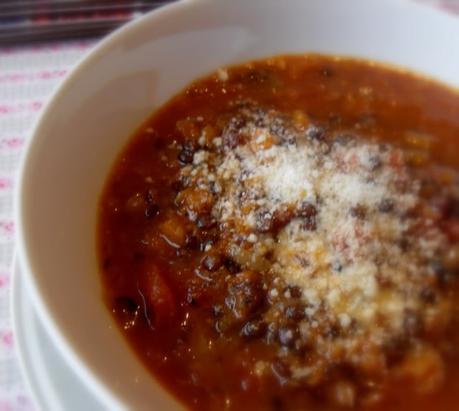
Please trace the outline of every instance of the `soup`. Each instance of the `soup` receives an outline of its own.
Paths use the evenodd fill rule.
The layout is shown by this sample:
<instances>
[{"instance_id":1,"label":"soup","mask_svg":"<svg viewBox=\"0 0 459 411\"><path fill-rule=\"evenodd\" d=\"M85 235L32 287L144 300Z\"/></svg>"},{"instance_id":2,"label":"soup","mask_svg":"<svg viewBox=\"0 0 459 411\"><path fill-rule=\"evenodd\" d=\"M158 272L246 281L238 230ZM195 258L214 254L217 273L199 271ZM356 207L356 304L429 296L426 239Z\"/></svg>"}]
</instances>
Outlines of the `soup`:
<instances>
[{"instance_id":1,"label":"soup","mask_svg":"<svg viewBox=\"0 0 459 411\"><path fill-rule=\"evenodd\" d=\"M436 83L396 69L360 60L311 55L303 56L281 56L223 69L195 82L160 109L135 134L114 165L100 203L99 251L106 303L141 361L187 408L198 410L324 410L355 409L390 410L455 410L459 401L459 332L458 324L459 232L459 178L456 146L459 135L459 94Z\"/></svg>"}]
</instances>

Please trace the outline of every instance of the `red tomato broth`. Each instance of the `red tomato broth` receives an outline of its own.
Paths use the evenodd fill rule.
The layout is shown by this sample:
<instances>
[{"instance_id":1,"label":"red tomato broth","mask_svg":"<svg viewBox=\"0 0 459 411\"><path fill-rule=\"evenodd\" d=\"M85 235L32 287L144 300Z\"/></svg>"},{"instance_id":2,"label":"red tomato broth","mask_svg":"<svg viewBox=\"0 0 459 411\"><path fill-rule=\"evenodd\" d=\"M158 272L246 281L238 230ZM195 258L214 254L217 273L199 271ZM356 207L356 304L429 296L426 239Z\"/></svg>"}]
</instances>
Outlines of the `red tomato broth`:
<instances>
[{"instance_id":1,"label":"red tomato broth","mask_svg":"<svg viewBox=\"0 0 459 411\"><path fill-rule=\"evenodd\" d=\"M252 371L260 358L276 366L276 357L271 346L256 338L248 340L235 333L222 336L216 335L210 311L213 301L203 301L196 305L189 291L191 284L199 290L207 282L194 273L205 253L189 244L185 234L175 228L183 226L186 232L194 224L177 211L175 183L180 172L178 145L203 130L193 130L193 123L182 123L182 131L176 125L182 119L202 117L202 124L216 124L222 114L235 111L228 104L235 100L249 99L260 106L288 113L300 110L313 120L332 129L351 129L360 134L371 136L412 149L405 136L412 131L430 136L427 161L457 168L459 164L453 148L459 135L459 95L435 83L404 72L362 61L315 56L286 56L264 60L228 69L229 79L223 82L217 74L198 80L156 112L134 136L123 150L109 178L100 203L99 252L107 306L112 310L124 334L143 363L161 383L191 409L284 410L304 409L319 410L335 410L340 408L326 400L323 386L316 390L282 384L282 369L260 379ZM459 371L458 352L453 351L448 359L447 377L441 389L429 395L418 395L407 390L405 384L391 384L384 392L385 400L370 408L376 410L454 410L459 399ZM206 292L203 298L220 298L224 293L219 285ZM459 336L453 333L441 337L457 342Z\"/></svg>"}]
</instances>

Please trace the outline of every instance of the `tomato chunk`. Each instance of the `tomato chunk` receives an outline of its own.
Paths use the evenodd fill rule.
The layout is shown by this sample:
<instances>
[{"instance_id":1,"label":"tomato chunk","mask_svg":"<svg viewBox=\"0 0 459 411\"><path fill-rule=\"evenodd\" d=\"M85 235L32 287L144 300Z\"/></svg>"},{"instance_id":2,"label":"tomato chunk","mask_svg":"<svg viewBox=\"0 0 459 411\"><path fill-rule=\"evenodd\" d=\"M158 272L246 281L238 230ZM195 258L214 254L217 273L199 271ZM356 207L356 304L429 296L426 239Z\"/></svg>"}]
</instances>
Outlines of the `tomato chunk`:
<instances>
[{"instance_id":1,"label":"tomato chunk","mask_svg":"<svg viewBox=\"0 0 459 411\"><path fill-rule=\"evenodd\" d=\"M451 241L455 242L459 241L459 220L455 219L454 219L447 221L447 222L444 226L444 230L450 239Z\"/></svg>"},{"instance_id":2,"label":"tomato chunk","mask_svg":"<svg viewBox=\"0 0 459 411\"><path fill-rule=\"evenodd\" d=\"M171 288L167 282L165 272L155 265L146 270L145 274L140 283L140 290L144 298L147 312L154 327L164 327L171 323L177 315L177 307L175 297Z\"/></svg>"}]
</instances>

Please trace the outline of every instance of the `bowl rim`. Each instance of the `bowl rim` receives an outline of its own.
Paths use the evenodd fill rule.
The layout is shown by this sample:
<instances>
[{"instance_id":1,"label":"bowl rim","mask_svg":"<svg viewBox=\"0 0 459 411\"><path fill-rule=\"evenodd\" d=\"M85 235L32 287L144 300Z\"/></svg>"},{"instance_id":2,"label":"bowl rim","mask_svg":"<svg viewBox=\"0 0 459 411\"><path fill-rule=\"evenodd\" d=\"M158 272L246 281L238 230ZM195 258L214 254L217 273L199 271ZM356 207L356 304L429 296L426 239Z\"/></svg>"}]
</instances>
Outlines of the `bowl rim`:
<instances>
[{"instance_id":1,"label":"bowl rim","mask_svg":"<svg viewBox=\"0 0 459 411\"><path fill-rule=\"evenodd\" d=\"M210 0L178 0L161 6L130 22L117 29L104 38L84 55L76 64L55 90L51 93L43 110L33 124L29 133L29 137L25 144L19 164L17 175L17 183L13 196L13 213L16 224L16 258L28 287L28 291L39 318L60 352L70 367L85 384L92 393L110 410L126 410L126 405L98 376L94 368L78 355L73 343L59 328L52 311L41 294L39 285L28 257L28 241L24 226L23 216L25 205L22 199L25 191L24 183L28 172L29 158L33 156L34 147L43 134L42 130L49 116L60 99L66 92L67 88L71 86L84 70L125 36L141 28L146 24L154 24L155 20L165 18L179 10L189 7L192 3L205 2Z\"/></svg>"},{"instance_id":2,"label":"bowl rim","mask_svg":"<svg viewBox=\"0 0 459 411\"><path fill-rule=\"evenodd\" d=\"M99 57L116 45L123 37L143 28L147 24L154 24L156 20L166 18L170 15L195 5L218 2L223 3L228 0L178 0L163 5L128 23L117 29L104 38L85 54L70 71L60 84L49 96L45 107L32 125L18 166L17 181L13 197L13 212L16 225L16 256L26 283L34 307L37 311L39 318L65 360L94 395L111 410L123 410L128 408L115 391L111 390L108 386L98 375L94 367L78 355L73 342L59 328L54 316L53 312L40 292L40 286L31 263L28 257L28 239L25 231L23 215L25 206L23 199L25 188L25 180L28 173L29 160L33 155L34 147L43 137L42 129L48 120L49 115L67 90L88 66L92 64ZM444 10L434 8L430 5L412 0L387 0L388 7L397 6L404 6L408 9L417 8L445 18L457 19ZM359 0L363 3L373 2L379 4L379 0ZM327 0L332 2L337 0ZM15 302L10 301L10 305Z\"/></svg>"}]
</instances>

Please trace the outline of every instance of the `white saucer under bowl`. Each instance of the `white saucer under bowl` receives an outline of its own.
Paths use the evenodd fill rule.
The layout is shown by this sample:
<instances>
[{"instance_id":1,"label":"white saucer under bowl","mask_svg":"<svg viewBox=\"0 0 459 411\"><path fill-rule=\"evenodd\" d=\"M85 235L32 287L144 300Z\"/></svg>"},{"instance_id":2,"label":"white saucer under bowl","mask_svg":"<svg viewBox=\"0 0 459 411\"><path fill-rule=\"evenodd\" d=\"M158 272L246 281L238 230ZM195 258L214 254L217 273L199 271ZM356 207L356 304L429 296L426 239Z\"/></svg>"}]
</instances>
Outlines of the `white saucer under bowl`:
<instances>
[{"instance_id":1,"label":"white saucer under bowl","mask_svg":"<svg viewBox=\"0 0 459 411\"><path fill-rule=\"evenodd\" d=\"M17 349L24 376L38 410L60 411L105 410L103 406L92 394L65 361L40 321L36 313L28 293L28 287L22 274L17 259L15 259L13 271L12 298L12 317Z\"/></svg>"}]
</instances>

